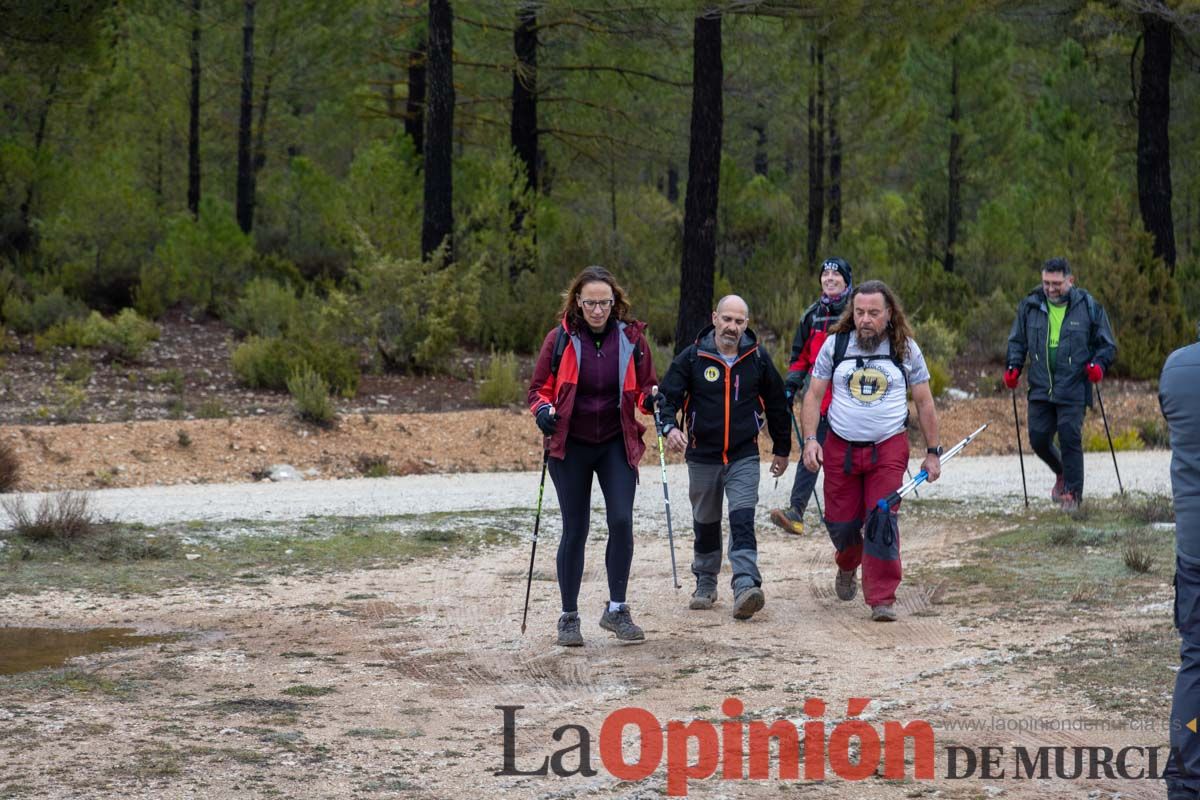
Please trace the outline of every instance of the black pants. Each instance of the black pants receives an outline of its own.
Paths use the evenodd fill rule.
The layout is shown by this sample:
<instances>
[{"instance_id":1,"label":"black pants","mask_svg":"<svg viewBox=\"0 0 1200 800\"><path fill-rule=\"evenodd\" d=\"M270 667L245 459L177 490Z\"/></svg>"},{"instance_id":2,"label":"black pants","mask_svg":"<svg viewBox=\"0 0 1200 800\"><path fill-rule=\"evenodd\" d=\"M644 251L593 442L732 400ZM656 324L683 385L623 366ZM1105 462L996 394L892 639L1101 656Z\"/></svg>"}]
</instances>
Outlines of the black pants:
<instances>
[{"instance_id":1,"label":"black pants","mask_svg":"<svg viewBox=\"0 0 1200 800\"><path fill-rule=\"evenodd\" d=\"M1084 405L1064 405L1033 399L1028 401L1028 427L1030 443L1034 451L1056 474L1064 477L1064 490L1073 494L1076 500L1082 499L1084 483L1084 465L1082 439L1082 429L1084 414ZM1057 432L1060 450L1054 446L1053 439Z\"/></svg>"},{"instance_id":2,"label":"black pants","mask_svg":"<svg viewBox=\"0 0 1200 800\"><path fill-rule=\"evenodd\" d=\"M802 458L797 464L795 477L790 499L790 505L802 518L814 489L819 473L810 471L804 466ZM815 435L820 446L824 444L829 427L826 416L822 415ZM799 442L802 452L804 442Z\"/></svg>"},{"instance_id":3,"label":"black pants","mask_svg":"<svg viewBox=\"0 0 1200 800\"><path fill-rule=\"evenodd\" d=\"M561 511L563 528L557 555L557 571L563 612L575 612L583 574L585 549L589 529L593 475L597 477L604 496L608 529L606 564L610 601L624 602L633 553L632 515L637 480L635 471L628 464L622 437L617 436L602 444L589 444L568 438L564 459L549 458L548 468L555 486Z\"/></svg>"}]
</instances>

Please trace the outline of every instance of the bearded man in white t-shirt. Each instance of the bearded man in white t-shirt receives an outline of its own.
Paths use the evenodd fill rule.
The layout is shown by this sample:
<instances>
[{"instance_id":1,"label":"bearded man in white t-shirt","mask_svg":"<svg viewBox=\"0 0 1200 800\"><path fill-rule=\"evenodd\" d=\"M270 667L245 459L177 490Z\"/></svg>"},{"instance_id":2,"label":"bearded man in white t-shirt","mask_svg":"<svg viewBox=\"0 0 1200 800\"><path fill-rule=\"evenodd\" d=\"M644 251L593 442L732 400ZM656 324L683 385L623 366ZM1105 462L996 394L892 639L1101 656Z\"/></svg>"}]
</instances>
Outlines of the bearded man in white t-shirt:
<instances>
[{"instance_id":1,"label":"bearded man in white t-shirt","mask_svg":"<svg viewBox=\"0 0 1200 800\"><path fill-rule=\"evenodd\" d=\"M825 522L835 548L838 571L834 588L839 599L849 602L857 593L857 569L862 566L863 595L875 621L896 621L895 595L902 576L896 506L890 510L890 534L863 538L863 523L878 501L900 487L909 458L907 391L911 390L927 451L922 467L933 482L940 476L940 448L936 412L929 384L930 374L896 296L885 283L872 280L855 288L848 309L832 329L818 354L802 407L803 465L815 472L825 464ZM832 385L832 401L827 413L829 431L823 447L817 440L821 401L828 386Z\"/></svg>"}]
</instances>

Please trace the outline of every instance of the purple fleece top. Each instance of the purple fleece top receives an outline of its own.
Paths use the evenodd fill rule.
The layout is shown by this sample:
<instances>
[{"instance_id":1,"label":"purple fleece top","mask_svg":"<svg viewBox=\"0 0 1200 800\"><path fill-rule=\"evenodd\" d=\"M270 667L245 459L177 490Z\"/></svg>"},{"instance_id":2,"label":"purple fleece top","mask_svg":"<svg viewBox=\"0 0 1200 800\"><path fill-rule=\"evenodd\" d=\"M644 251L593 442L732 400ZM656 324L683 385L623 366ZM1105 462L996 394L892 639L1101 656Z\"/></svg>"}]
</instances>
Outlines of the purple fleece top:
<instances>
[{"instance_id":1,"label":"purple fleece top","mask_svg":"<svg viewBox=\"0 0 1200 800\"><path fill-rule=\"evenodd\" d=\"M619 399L620 395L618 326L610 319L604 332L599 335L600 347L596 348L597 335L585 324L580 334L582 354L573 410L571 414L568 436L592 444L602 443L621 434Z\"/></svg>"}]
</instances>

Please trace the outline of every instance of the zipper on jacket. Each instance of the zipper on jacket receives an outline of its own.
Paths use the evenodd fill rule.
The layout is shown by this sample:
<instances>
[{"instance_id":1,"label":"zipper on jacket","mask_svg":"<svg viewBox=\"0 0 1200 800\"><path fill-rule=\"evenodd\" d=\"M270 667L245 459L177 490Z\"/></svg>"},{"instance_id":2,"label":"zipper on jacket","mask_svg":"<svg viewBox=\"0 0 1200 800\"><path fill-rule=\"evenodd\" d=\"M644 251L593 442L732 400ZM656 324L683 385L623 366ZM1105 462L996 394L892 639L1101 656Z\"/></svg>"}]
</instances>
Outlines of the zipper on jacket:
<instances>
[{"instance_id":1,"label":"zipper on jacket","mask_svg":"<svg viewBox=\"0 0 1200 800\"><path fill-rule=\"evenodd\" d=\"M730 395L730 388L732 373L732 368L758 349L756 345L737 358L733 365L726 364L723 357L718 358L706 353L699 354L719 362L725 368L724 395L724 434L722 454L722 464L729 464L728 453L730 429L731 402Z\"/></svg>"}]
</instances>

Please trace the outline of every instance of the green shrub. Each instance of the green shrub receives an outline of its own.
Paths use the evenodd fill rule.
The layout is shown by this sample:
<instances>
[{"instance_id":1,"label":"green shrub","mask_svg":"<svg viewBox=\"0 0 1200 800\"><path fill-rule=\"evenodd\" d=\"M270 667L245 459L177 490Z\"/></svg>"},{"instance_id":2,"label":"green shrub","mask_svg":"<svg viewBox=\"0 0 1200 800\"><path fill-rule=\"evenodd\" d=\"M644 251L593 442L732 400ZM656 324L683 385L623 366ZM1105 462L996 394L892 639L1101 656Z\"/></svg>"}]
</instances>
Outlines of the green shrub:
<instances>
[{"instance_id":1,"label":"green shrub","mask_svg":"<svg viewBox=\"0 0 1200 800\"><path fill-rule=\"evenodd\" d=\"M5 323L19 334L26 334L44 331L56 325L67 321L84 317L87 313L87 306L77 299L66 295L61 287L56 287L49 292L35 296L32 300L27 300L15 293L11 293L6 296L1 310Z\"/></svg>"},{"instance_id":2,"label":"green shrub","mask_svg":"<svg viewBox=\"0 0 1200 800\"><path fill-rule=\"evenodd\" d=\"M927 359L926 363L930 373L930 390L934 397L941 397L951 384L951 376L949 372L939 361Z\"/></svg>"},{"instance_id":3,"label":"green shrub","mask_svg":"<svg viewBox=\"0 0 1200 800\"><path fill-rule=\"evenodd\" d=\"M87 383L93 373L93 367L89 358L85 356L79 356L68 363L59 370L59 376L63 381L81 385Z\"/></svg>"},{"instance_id":4,"label":"green shrub","mask_svg":"<svg viewBox=\"0 0 1200 800\"><path fill-rule=\"evenodd\" d=\"M1152 540L1142 532L1130 532L1125 537L1122 548L1122 558L1126 567L1136 573L1143 574L1150 571L1154 563L1154 548Z\"/></svg>"},{"instance_id":5,"label":"green shrub","mask_svg":"<svg viewBox=\"0 0 1200 800\"><path fill-rule=\"evenodd\" d=\"M1134 426L1139 436L1147 447L1157 449L1164 449L1169 448L1169 432L1165 420L1160 417L1136 419Z\"/></svg>"},{"instance_id":6,"label":"green shrub","mask_svg":"<svg viewBox=\"0 0 1200 800\"><path fill-rule=\"evenodd\" d=\"M295 412L300 419L324 427L330 426L336 419L336 411L329 394L329 385L309 364L301 364L292 371L287 380L287 389L292 398Z\"/></svg>"},{"instance_id":7,"label":"green shrub","mask_svg":"<svg viewBox=\"0 0 1200 800\"><path fill-rule=\"evenodd\" d=\"M226 418L230 415L219 400L211 399L202 402L195 412L195 416L200 419L217 419Z\"/></svg>"},{"instance_id":8,"label":"green shrub","mask_svg":"<svg viewBox=\"0 0 1200 800\"><path fill-rule=\"evenodd\" d=\"M390 458L387 454L379 454L359 453L355 459L356 469L365 477L372 478L387 477L391 475L391 469L389 464Z\"/></svg>"},{"instance_id":9,"label":"green shrub","mask_svg":"<svg viewBox=\"0 0 1200 800\"><path fill-rule=\"evenodd\" d=\"M447 370L459 342L471 339L478 327L483 264L446 266L441 251L428 261L392 258L375 252L364 242L360 265L353 270L350 288L331 292L326 317L332 329L366 340L385 368L402 372Z\"/></svg>"},{"instance_id":10,"label":"green shrub","mask_svg":"<svg viewBox=\"0 0 1200 800\"><path fill-rule=\"evenodd\" d=\"M523 394L516 357L510 351L499 355L493 352L485 370L480 370L477 365L475 378L478 384L478 400L485 405L495 407L506 406L519 401Z\"/></svg>"},{"instance_id":11,"label":"green shrub","mask_svg":"<svg viewBox=\"0 0 1200 800\"><path fill-rule=\"evenodd\" d=\"M1121 433L1112 437L1112 448L1117 451L1137 451L1145 448L1145 444L1140 437L1138 430L1130 428ZM1108 437L1102 428L1100 430L1091 432L1086 435L1084 443L1084 452L1107 452L1109 448Z\"/></svg>"},{"instance_id":12,"label":"green shrub","mask_svg":"<svg viewBox=\"0 0 1200 800\"><path fill-rule=\"evenodd\" d=\"M134 294L136 308L150 318L158 318L171 306L180 303L206 311L218 311L233 302L236 292L248 269L253 253L252 239L237 226L230 204L206 196L202 202L198 220L186 213L178 215L168 223L165 237L155 250L153 260L141 269L139 283Z\"/></svg>"},{"instance_id":13,"label":"green shrub","mask_svg":"<svg viewBox=\"0 0 1200 800\"><path fill-rule=\"evenodd\" d=\"M936 317L931 316L914 325L914 338L927 361L935 361L942 365L949 365L959 353L962 347L963 337L956 331Z\"/></svg>"},{"instance_id":14,"label":"green shrub","mask_svg":"<svg viewBox=\"0 0 1200 800\"><path fill-rule=\"evenodd\" d=\"M177 368L172 368L156 373L149 378L151 384L168 387L175 394L183 395L185 388L185 376L183 372Z\"/></svg>"},{"instance_id":15,"label":"green shrub","mask_svg":"<svg viewBox=\"0 0 1200 800\"><path fill-rule=\"evenodd\" d=\"M314 340L310 338L291 338L250 336L237 347L231 356L231 366L238 381L251 388L262 388L282 391L288 389L288 381L293 373L305 364L320 376L334 390L347 397L355 395L360 375L357 354L335 342Z\"/></svg>"},{"instance_id":16,"label":"green shrub","mask_svg":"<svg viewBox=\"0 0 1200 800\"><path fill-rule=\"evenodd\" d=\"M265 278L255 278L247 283L227 320L235 329L244 333L267 337L279 336L287 332L290 323L300 313L300 302L291 289L273 280Z\"/></svg>"},{"instance_id":17,"label":"green shrub","mask_svg":"<svg viewBox=\"0 0 1200 800\"><path fill-rule=\"evenodd\" d=\"M88 321L88 344L103 349L114 359L123 363L132 363L137 361L151 342L159 339L160 331L156 325L144 319L133 308L125 308L111 319L107 319L97 312L93 312Z\"/></svg>"}]
</instances>

